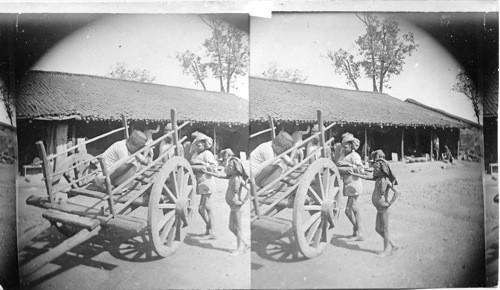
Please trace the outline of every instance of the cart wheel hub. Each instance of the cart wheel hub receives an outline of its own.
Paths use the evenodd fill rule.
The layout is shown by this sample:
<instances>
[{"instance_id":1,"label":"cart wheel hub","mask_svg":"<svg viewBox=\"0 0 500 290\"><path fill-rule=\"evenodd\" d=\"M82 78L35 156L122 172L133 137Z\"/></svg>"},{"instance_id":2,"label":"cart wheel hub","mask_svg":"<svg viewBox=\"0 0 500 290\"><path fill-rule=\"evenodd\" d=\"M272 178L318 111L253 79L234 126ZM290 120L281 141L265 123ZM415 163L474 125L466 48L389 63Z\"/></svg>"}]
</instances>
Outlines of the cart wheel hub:
<instances>
[{"instance_id":1,"label":"cart wheel hub","mask_svg":"<svg viewBox=\"0 0 500 290\"><path fill-rule=\"evenodd\" d=\"M188 224L188 217L190 217L192 213L192 207L190 206L190 202L189 198L183 197L182 197L177 200L176 205L175 211L177 216L183 221L183 227L187 226Z\"/></svg>"},{"instance_id":2,"label":"cart wheel hub","mask_svg":"<svg viewBox=\"0 0 500 290\"><path fill-rule=\"evenodd\" d=\"M336 220L339 211L336 200L332 199L328 199L324 200L321 206L321 209L322 217L326 219L330 224L333 228L335 226L334 221Z\"/></svg>"}]
</instances>

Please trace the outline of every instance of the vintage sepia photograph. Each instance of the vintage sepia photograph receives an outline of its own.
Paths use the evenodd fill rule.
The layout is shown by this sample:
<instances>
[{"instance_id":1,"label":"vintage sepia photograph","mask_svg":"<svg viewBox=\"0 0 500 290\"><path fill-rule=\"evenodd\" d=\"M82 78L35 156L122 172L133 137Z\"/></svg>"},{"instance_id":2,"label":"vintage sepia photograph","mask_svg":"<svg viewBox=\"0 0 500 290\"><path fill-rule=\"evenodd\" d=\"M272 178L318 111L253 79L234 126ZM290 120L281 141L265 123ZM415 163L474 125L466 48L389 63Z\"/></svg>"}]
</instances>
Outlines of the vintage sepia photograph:
<instances>
[{"instance_id":1,"label":"vintage sepia photograph","mask_svg":"<svg viewBox=\"0 0 500 290\"><path fill-rule=\"evenodd\" d=\"M498 95L498 13L326 13L274 13L270 19L250 19L250 156L256 200L251 211L252 241L252 287L260 289L288 288L413 288L474 287L498 285L498 198L496 145L483 148L483 131L496 132L496 127L486 127L487 105L481 106L484 95ZM487 191L483 198L483 177Z\"/></svg>"},{"instance_id":2,"label":"vintage sepia photograph","mask_svg":"<svg viewBox=\"0 0 500 290\"><path fill-rule=\"evenodd\" d=\"M114 15L24 14L15 16L13 30L16 55L17 122L20 153L17 200L20 287L25 288L52 289L95 289L250 288L250 244L248 196L245 182L247 174L248 106L248 15Z\"/></svg>"}]
</instances>

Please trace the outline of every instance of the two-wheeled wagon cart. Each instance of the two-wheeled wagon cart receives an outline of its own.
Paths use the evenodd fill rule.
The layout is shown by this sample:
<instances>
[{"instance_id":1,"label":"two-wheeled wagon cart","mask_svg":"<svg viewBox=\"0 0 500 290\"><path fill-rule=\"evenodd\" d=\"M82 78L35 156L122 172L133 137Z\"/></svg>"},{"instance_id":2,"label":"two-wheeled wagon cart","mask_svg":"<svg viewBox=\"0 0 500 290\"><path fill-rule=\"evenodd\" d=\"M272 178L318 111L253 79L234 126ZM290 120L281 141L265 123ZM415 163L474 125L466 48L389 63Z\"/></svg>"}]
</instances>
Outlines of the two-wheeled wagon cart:
<instances>
[{"instance_id":1,"label":"two-wheeled wagon cart","mask_svg":"<svg viewBox=\"0 0 500 290\"><path fill-rule=\"evenodd\" d=\"M343 189L343 184L337 168L332 159L328 158L327 147L334 139L325 140L325 132L336 124L331 124L325 128L323 124L322 112L318 109L317 114L319 132L300 142L296 143L293 147L259 166L250 179L251 191L253 202L251 213L252 227L262 228L266 230L285 232L287 228L281 219L277 218L277 214L288 208L293 209L291 221L294 240L302 254L308 258L312 258L322 253L330 242L333 236L335 225L338 220L340 200ZM319 138L319 143L317 148L292 167L285 167L280 176L271 181L260 185L256 185L256 178L262 179L259 175L262 169L269 165L278 163L283 156L305 145L314 138ZM270 117L271 128L251 135L251 138L265 132L271 131L273 140L275 137L273 121ZM321 155L317 159L318 151Z\"/></svg>"},{"instance_id":2,"label":"two-wheeled wagon cart","mask_svg":"<svg viewBox=\"0 0 500 290\"><path fill-rule=\"evenodd\" d=\"M47 155L43 142L37 142L37 148L43 164L43 174L48 197L31 196L26 203L46 209L42 216L68 238L62 243L21 266L21 277L27 277L38 269L74 247L99 234L100 228L116 228L137 233L147 232L153 249L160 257L165 257L175 252L183 241L191 213L192 199L196 186L196 180L189 162L182 155L182 143L186 137L179 140L179 131L190 122L177 126L176 111L171 110L171 119L173 130L131 155L117 162L116 166L133 161L138 154L142 154L169 136L173 141L173 146L163 152L147 166L142 166L135 174L119 185L113 186L110 179L111 175L101 155L93 156L78 149L95 141L120 132L124 133L125 139L129 137L127 121L123 116L123 127L111 131L71 147L54 155ZM103 174L105 182L105 190L94 183L94 174ZM147 207L147 216L140 217L130 214L140 207ZM101 170L92 170L96 164L100 165ZM176 152L173 157L166 158L172 151Z\"/></svg>"}]
</instances>

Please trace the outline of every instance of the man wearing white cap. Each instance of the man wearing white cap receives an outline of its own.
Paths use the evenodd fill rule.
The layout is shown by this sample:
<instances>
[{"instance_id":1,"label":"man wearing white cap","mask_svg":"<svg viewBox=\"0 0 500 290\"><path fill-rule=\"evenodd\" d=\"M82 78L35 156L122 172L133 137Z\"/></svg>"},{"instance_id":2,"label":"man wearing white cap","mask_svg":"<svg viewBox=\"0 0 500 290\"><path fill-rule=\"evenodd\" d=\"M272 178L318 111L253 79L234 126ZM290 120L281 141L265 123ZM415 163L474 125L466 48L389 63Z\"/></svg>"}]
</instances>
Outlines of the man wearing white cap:
<instances>
[{"instance_id":1,"label":"man wearing white cap","mask_svg":"<svg viewBox=\"0 0 500 290\"><path fill-rule=\"evenodd\" d=\"M140 164L145 165L149 164L150 159L141 154L136 155L135 159L120 165L119 161L133 154L145 146L147 139L146 135L140 131L136 130L127 138L129 139L118 141L111 145L102 155L104 163L109 172L112 185L117 186L132 176L136 171ZM99 173L95 179L96 183L99 187L104 188L104 177L102 173Z\"/></svg>"},{"instance_id":2,"label":"man wearing white cap","mask_svg":"<svg viewBox=\"0 0 500 290\"><path fill-rule=\"evenodd\" d=\"M263 164L267 161L281 154L293 146L293 142L292 138L288 133L281 131L273 140L261 144L254 149L250 154L250 161L251 171L256 180L257 186L261 187L270 182L272 178L266 178L269 176L279 176L282 170L277 170L277 167L286 166L292 166L296 164L293 161L289 156L285 155L279 160L277 164ZM265 181L260 182L261 178L261 172L264 177Z\"/></svg>"}]
</instances>

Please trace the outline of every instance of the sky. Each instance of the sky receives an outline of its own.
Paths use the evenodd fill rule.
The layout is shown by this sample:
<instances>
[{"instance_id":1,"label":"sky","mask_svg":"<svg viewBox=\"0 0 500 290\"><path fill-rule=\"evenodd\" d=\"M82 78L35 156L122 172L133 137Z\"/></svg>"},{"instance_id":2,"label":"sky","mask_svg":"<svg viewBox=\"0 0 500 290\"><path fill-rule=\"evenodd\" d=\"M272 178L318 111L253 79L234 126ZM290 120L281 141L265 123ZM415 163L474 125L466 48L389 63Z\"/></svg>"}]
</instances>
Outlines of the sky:
<instances>
[{"instance_id":1,"label":"sky","mask_svg":"<svg viewBox=\"0 0 500 290\"><path fill-rule=\"evenodd\" d=\"M251 55L250 66L250 76L260 76L268 68L270 63L274 62L282 69L300 70L307 78L306 83L348 89L355 89L346 83L346 78L335 74L330 60L326 58L328 50L335 51L342 48L356 55L355 40L365 32L364 24L352 13L288 13L284 14L273 14L272 19L252 18L250 24L250 33L251 37L250 46ZM411 98L427 105L441 109L469 120L476 121L471 103L463 94L450 90L456 82L456 74L461 68L458 62L435 40L424 31L403 19L399 19L401 33L412 32L415 40L419 45L418 50L407 58L401 74L392 76L389 82L390 88L384 88L383 92L402 100ZM372 91L371 79L365 78L358 83L360 90Z\"/></svg>"},{"instance_id":2,"label":"sky","mask_svg":"<svg viewBox=\"0 0 500 290\"><path fill-rule=\"evenodd\" d=\"M211 36L210 28L204 24L197 15L164 15L112 15L92 23L73 33L55 46L34 65L33 70L55 71L103 76L108 74L118 62L124 62L129 69L144 69L150 71L156 78L153 83L197 89L202 89L201 85L195 85L194 78L183 74L181 66L175 58L176 52L182 52L188 49L203 56L203 41ZM248 99L248 77L238 77L235 83L236 88L232 88L230 92L242 98ZM211 78L206 84L209 91L220 91L217 79Z\"/></svg>"}]
</instances>

